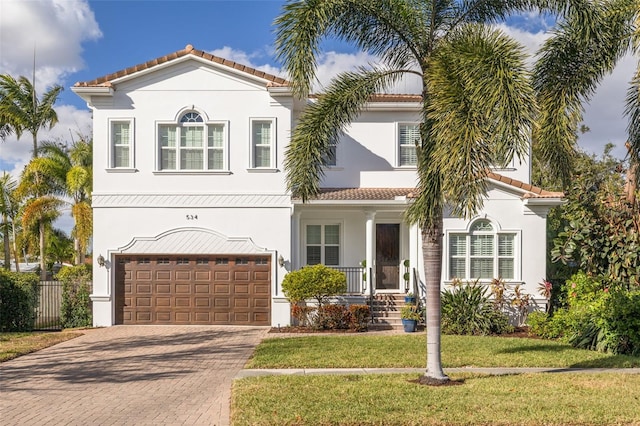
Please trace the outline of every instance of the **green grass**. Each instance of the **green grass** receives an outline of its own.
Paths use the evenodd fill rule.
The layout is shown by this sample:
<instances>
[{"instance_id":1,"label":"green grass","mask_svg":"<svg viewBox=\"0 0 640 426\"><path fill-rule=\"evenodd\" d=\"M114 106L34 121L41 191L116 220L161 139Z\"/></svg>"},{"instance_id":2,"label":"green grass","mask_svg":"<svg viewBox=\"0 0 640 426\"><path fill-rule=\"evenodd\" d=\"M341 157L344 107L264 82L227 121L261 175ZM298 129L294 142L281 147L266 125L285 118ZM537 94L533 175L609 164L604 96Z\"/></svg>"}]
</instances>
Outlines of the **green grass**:
<instances>
[{"instance_id":1,"label":"green grass","mask_svg":"<svg viewBox=\"0 0 640 426\"><path fill-rule=\"evenodd\" d=\"M408 334L377 336L362 334L307 336L303 337L266 339L258 347L246 368L352 368L363 367L376 368L409 367L419 368L426 366L426 349L424 332ZM561 342L538 339L479 336L454 336L444 335L442 339L442 362L444 367L590 367L617 368L640 367L640 357L607 354L574 348Z\"/></svg>"},{"instance_id":2,"label":"green grass","mask_svg":"<svg viewBox=\"0 0 640 426\"><path fill-rule=\"evenodd\" d=\"M37 351L56 344L82 335L82 333L77 331L63 331L61 332L6 332L0 333L0 362L8 361L22 355Z\"/></svg>"},{"instance_id":3,"label":"green grass","mask_svg":"<svg viewBox=\"0 0 640 426\"><path fill-rule=\"evenodd\" d=\"M529 374L506 376L490 376L474 374L455 374L450 378L464 381L462 385L441 387L423 386L409 381L418 375L276 376L256 377L239 380L234 383L232 401L232 424L236 426L247 425L449 425L457 424L512 425L569 425L640 424L640 375L624 374L568 374Z\"/></svg>"}]
</instances>

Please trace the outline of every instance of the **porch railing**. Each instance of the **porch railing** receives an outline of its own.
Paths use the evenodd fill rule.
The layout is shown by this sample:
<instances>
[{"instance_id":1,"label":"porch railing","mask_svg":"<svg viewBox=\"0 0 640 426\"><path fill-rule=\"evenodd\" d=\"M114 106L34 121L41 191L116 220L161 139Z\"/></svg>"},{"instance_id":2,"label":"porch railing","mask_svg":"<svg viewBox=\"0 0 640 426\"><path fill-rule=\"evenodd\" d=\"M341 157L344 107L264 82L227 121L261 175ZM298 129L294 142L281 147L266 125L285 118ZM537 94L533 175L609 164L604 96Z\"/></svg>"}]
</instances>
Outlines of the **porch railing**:
<instances>
[{"instance_id":1,"label":"porch railing","mask_svg":"<svg viewBox=\"0 0 640 426\"><path fill-rule=\"evenodd\" d=\"M347 283L347 294L363 294L363 284L365 277L365 268L359 266L355 267L331 266L331 268L342 272L346 275Z\"/></svg>"}]
</instances>

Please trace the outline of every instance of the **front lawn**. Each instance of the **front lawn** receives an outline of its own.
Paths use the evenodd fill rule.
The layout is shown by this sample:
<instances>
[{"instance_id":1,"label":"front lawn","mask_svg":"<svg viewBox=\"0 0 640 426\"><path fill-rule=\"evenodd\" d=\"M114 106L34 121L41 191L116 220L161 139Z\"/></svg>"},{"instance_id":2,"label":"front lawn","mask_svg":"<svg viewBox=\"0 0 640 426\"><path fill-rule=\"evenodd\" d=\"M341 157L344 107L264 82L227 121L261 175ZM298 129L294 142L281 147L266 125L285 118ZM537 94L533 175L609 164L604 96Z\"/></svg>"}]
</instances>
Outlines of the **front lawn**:
<instances>
[{"instance_id":1,"label":"front lawn","mask_svg":"<svg viewBox=\"0 0 640 426\"><path fill-rule=\"evenodd\" d=\"M34 352L56 344L82 335L82 333L77 331L64 331L60 332L6 332L0 333L0 363L28 353Z\"/></svg>"},{"instance_id":2,"label":"front lawn","mask_svg":"<svg viewBox=\"0 0 640 426\"><path fill-rule=\"evenodd\" d=\"M364 334L324 335L287 338L273 338L264 340L258 347L246 368L356 368L360 367L379 368L406 367L420 368L426 365L426 342L424 333L377 336ZM591 367L614 368L640 367L640 357L614 355L578 349L556 341L538 339L477 336L459 336L443 335L442 340L442 362L444 367Z\"/></svg>"},{"instance_id":3,"label":"front lawn","mask_svg":"<svg viewBox=\"0 0 640 426\"><path fill-rule=\"evenodd\" d=\"M406 374L388 375L267 376L242 379L234 383L232 394L232 424L236 426L249 425L467 425L636 425L640 424L640 375L626 374L548 374L543 373L505 376L491 376L475 374L455 374L450 378L464 381L461 385L436 387L419 385L411 381L419 376Z\"/></svg>"}]
</instances>

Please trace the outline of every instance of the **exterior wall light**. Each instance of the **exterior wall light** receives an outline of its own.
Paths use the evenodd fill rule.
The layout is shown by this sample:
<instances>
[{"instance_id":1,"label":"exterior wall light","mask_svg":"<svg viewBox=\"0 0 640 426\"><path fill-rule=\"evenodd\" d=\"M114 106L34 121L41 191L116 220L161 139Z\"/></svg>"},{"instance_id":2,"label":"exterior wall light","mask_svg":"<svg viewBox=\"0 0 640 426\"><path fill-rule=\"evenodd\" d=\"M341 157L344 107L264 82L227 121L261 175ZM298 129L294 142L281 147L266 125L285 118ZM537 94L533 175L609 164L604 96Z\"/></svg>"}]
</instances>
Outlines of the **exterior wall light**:
<instances>
[{"instance_id":1,"label":"exterior wall light","mask_svg":"<svg viewBox=\"0 0 640 426\"><path fill-rule=\"evenodd\" d=\"M96 259L99 266L100 267L104 267L105 265L105 258L100 254Z\"/></svg>"},{"instance_id":2,"label":"exterior wall light","mask_svg":"<svg viewBox=\"0 0 640 426\"><path fill-rule=\"evenodd\" d=\"M283 267L285 262L285 261L282 255L279 255L278 259L278 263L280 267Z\"/></svg>"}]
</instances>

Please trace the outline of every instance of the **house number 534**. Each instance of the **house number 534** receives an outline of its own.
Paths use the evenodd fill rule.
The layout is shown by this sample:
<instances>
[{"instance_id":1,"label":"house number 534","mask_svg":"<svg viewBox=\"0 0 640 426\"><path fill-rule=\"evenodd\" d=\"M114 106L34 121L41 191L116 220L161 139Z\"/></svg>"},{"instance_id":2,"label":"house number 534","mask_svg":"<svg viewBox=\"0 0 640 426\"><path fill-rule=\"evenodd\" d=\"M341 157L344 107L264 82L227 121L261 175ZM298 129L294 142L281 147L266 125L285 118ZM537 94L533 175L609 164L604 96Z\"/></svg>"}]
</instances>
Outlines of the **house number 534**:
<instances>
[{"instance_id":1,"label":"house number 534","mask_svg":"<svg viewBox=\"0 0 640 426\"><path fill-rule=\"evenodd\" d=\"M186 217L187 220L198 220L198 215L187 214Z\"/></svg>"}]
</instances>

